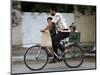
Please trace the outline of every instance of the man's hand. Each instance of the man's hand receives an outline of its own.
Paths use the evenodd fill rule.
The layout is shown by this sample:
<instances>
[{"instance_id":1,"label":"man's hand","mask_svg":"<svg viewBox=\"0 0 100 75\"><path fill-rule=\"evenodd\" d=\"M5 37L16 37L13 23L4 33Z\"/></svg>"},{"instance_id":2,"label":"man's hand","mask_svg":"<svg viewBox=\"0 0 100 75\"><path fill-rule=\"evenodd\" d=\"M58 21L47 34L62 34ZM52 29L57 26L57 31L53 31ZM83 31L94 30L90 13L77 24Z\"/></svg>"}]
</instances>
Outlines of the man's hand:
<instances>
[{"instance_id":1,"label":"man's hand","mask_svg":"<svg viewBox=\"0 0 100 75\"><path fill-rule=\"evenodd\" d=\"M40 30L40 32L45 32L45 30Z\"/></svg>"}]
</instances>

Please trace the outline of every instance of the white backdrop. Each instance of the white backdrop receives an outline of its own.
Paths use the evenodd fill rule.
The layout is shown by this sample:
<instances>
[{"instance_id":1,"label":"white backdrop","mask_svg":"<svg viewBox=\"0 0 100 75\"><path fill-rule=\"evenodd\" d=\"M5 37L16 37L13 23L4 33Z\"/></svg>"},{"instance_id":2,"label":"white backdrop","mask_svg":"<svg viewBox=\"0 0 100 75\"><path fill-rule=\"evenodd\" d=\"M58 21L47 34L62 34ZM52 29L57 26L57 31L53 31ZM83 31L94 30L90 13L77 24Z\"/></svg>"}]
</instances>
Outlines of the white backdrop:
<instances>
[{"instance_id":1,"label":"white backdrop","mask_svg":"<svg viewBox=\"0 0 100 75\"><path fill-rule=\"evenodd\" d=\"M43 13L38 13L34 12L36 13L28 12L24 12L22 15L22 42L23 44L27 44L28 45L24 45L22 46L27 47L33 45L32 43L41 43L41 35L40 30L44 28L47 24L47 19L50 15L51 14ZM74 23L74 14L72 13L61 13L65 19L66 22L66 26L67 24L68 26L72 24L73 21Z\"/></svg>"},{"instance_id":2,"label":"white backdrop","mask_svg":"<svg viewBox=\"0 0 100 75\"><path fill-rule=\"evenodd\" d=\"M0 75L9 75L11 72L11 27L10 29L11 25L10 20L11 18L10 13L11 15L10 11L11 13L11 6L10 8L11 2L10 4L11 0L1 0L0 3L0 11L1 9L0 14L0 36L1 34L0 39ZM97 67L98 65L97 70L93 70L91 71L92 70L82 71L75 71L71 72L73 71L67 72L61 72L49 73L45 73L33 74L36 75L56 75L54 74L59 75L81 75L79 74L84 75L100 75L100 45L99 47L100 43L100 32L99 34L100 30L100 0L30 0L33 1L37 1L42 2L40 1L45 2L60 3L79 4L93 5L97 5L97 15L98 13L97 20L97 35L96 33L97 37L97 41L98 39L97 44ZM31 74L24 74L27 75L33 75Z\"/></svg>"}]
</instances>

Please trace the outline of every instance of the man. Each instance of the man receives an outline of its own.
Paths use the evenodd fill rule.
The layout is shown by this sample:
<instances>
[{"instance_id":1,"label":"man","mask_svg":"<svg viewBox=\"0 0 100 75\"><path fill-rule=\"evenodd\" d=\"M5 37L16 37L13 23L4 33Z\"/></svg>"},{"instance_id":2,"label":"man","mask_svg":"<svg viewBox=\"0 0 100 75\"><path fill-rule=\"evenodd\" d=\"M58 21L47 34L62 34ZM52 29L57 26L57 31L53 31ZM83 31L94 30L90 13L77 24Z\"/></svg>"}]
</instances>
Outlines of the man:
<instances>
[{"instance_id":1,"label":"man","mask_svg":"<svg viewBox=\"0 0 100 75\"><path fill-rule=\"evenodd\" d=\"M69 32L68 32L63 29L68 29L68 28L65 22L64 23L64 19L63 16L59 13L57 13L57 8L55 7L51 7L50 12L52 16L54 16L52 20L51 19L51 23L50 21L47 26L42 30L40 31L45 32L46 30L50 30L52 32L51 35L53 36L52 41L53 39L52 43L53 41L53 48L56 54L57 52L57 48L59 48L63 53L64 51L64 53L68 51L68 49L64 48L60 43L61 39L62 41L63 39L68 37L69 36ZM51 61L54 62L55 62L56 56L53 57L55 58ZM57 29L54 29L55 28ZM55 34L55 32L56 32L56 33Z\"/></svg>"}]
</instances>

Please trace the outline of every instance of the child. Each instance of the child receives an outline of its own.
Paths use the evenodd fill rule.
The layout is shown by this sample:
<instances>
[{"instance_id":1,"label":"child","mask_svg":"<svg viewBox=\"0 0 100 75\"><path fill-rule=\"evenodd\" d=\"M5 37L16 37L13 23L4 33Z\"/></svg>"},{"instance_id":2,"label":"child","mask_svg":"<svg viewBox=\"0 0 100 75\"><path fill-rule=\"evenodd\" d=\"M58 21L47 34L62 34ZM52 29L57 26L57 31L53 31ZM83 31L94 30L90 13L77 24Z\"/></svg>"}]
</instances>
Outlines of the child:
<instances>
[{"instance_id":1,"label":"child","mask_svg":"<svg viewBox=\"0 0 100 75\"><path fill-rule=\"evenodd\" d=\"M76 25L75 27L73 22L69 27L69 32L77 32L76 27Z\"/></svg>"}]
</instances>

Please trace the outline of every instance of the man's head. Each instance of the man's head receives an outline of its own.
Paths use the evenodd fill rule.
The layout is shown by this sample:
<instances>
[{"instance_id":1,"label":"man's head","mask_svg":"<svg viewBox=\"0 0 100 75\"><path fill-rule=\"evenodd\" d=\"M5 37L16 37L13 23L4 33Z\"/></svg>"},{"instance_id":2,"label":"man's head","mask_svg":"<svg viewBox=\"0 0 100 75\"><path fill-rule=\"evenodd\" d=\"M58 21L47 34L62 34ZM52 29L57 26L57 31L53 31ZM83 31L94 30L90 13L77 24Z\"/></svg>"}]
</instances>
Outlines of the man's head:
<instances>
[{"instance_id":1,"label":"man's head","mask_svg":"<svg viewBox=\"0 0 100 75\"><path fill-rule=\"evenodd\" d=\"M50 9L50 12L53 17L56 13L57 11L57 8L54 6L53 5Z\"/></svg>"},{"instance_id":2,"label":"man's head","mask_svg":"<svg viewBox=\"0 0 100 75\"><path fill-rule=\"evenodd\" d=\"M47 20L48 23L51 22L52 18L50 17L48 17Z\"/></svg>"},{"instance_id":3,"label":"man's head","mask_svg":"<svg viewBox=\"0 0 100 75\"><path fill-rule=\"evenodd\" d=\"M69 28L70 30L70 32L75 32L76 30L76 26L71 25Z\"/></svg>"}]
</instances>

